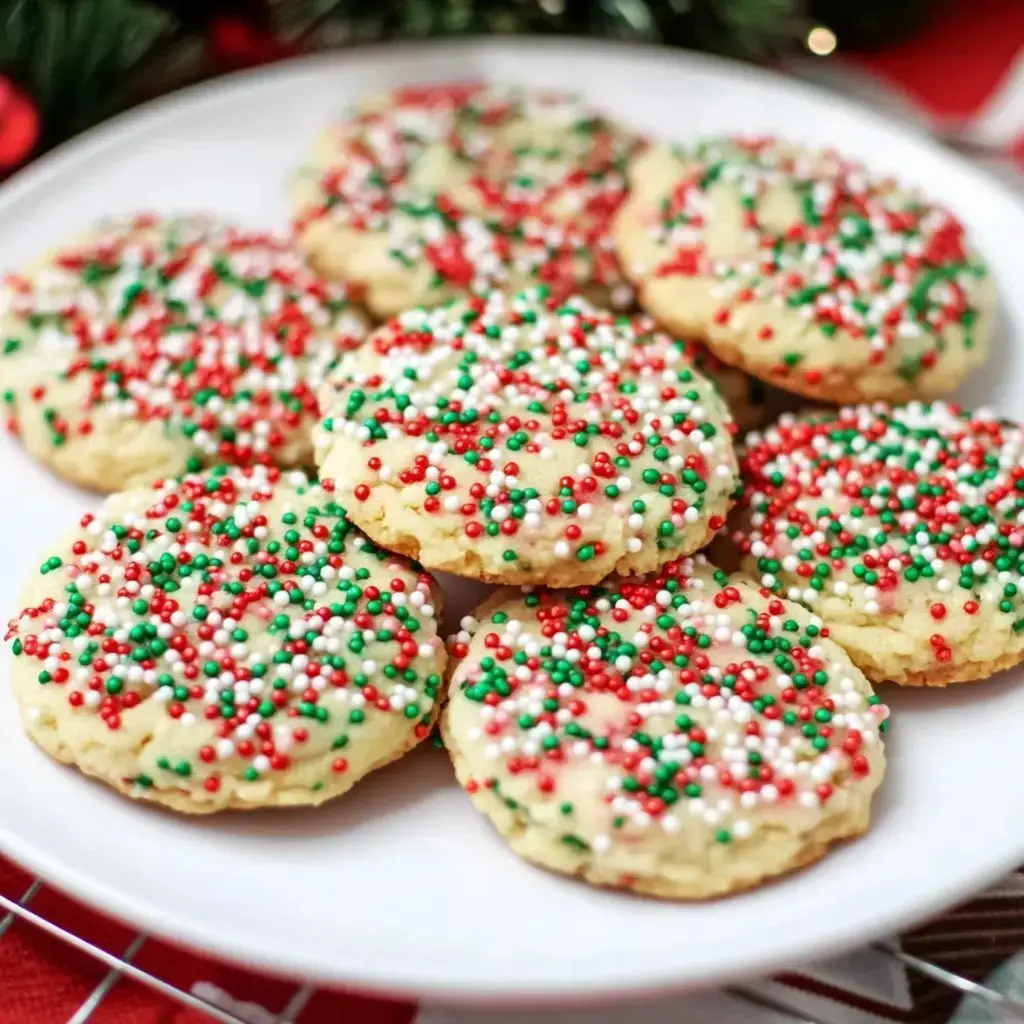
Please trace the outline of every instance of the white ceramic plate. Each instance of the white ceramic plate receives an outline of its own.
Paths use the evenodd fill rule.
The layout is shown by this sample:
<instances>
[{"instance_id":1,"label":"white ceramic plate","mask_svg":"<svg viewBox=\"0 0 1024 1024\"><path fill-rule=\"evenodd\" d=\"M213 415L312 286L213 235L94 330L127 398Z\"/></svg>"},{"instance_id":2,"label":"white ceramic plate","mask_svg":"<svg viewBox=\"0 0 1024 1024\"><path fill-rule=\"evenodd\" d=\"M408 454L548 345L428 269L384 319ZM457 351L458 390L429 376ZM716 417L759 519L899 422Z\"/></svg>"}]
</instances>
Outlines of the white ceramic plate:
<instances>
[{"instance_id":1,"label":"white ceramic plate","mask_svg":"<svg viewBox=\"0 0 1024 1024\"><path fill-rule=\"evenodd\" d=\"M239 814L192 822L134 803L47 761L19 732L3 656L0 683L0 849L82 899L152 931L232 958L326 981L462 997L554 997L701 985L817 958L895 930L942 907L1024 861L1024 672L948 692L886 693L895 711L889 747L891 765L870 834L797 875L748 895L706 905L672 905L594 890L520 864L463 796L441 751L426 749L360 785L354 794L317 811ZM285 184L312 135L331 115L367 91L412 81L482 77L579 90L637 127L675 139L728 130L780 133L809 143L832 143L921 185L961 213L995 270L1004 300L1002 325L989 368L974 377L961 397L1024 419L1024 291L1018 283L1024 208L1009 192L945 151L864 109L798 83L693 56L595 43L490 42L423 47L381 48L289 64L188 91L124 116L39 162L0 191L0 267L12 267L103 216L147 208L178 212L202 207L252 225L285 226ZM47 543L97 500L56 482L5 437L0 443L0 617L13 613L18 587Z\"/></svg>"}]
</instances>

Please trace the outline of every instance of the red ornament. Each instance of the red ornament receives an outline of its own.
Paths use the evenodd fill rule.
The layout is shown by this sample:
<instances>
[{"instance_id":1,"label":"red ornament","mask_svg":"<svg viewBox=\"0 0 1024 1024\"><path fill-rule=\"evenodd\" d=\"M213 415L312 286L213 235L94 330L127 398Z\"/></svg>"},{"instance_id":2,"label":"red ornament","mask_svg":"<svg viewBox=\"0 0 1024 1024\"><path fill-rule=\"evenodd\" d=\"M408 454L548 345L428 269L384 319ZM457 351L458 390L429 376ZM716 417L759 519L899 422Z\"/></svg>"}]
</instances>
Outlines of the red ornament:
<instances>
[{"instance_id":1,"label":"red ornament","mask_svg":"<svg viewBox=\"0 0 1024 1024\"><path fill-rule=\"evenodd\" d=\"M215 18L209 25L208 46L211 59L218 67L226 69L239 69L263 64L292 55L296 49L277 38L271 30L237 16L228 15Z\"/></svg>"},{"instance_id":2,"label":"red ornament","mask_svg":"<svg viewBox=\"0 0 1024 1024\"><path fill-rule=\"evenodd\" d=\"M38 110L30 98L5 77L0 75L0 173L11 170L26 160L37 144L40 132L40 119Z\"/></svg>"}]
</instances>

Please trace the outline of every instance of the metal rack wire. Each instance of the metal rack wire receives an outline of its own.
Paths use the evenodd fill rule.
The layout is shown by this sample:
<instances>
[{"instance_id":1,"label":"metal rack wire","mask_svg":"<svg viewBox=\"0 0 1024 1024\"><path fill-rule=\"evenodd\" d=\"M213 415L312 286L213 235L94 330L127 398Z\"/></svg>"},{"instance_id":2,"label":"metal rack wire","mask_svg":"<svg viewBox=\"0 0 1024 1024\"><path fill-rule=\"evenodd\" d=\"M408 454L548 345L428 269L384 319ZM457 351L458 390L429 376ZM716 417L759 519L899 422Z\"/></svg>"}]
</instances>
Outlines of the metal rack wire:
<instances>
[{"instance_id":1,"label":"metal rack wire","mask_svg":"<svg viewBox=\"0 0 1024 1024\"><path fill-rule=\"evenodd\" d=\"M20 919L96 960L108 968L107 972L68 1019L66 1024L87 1024L113 989L124 979L130 979L222 1024L250 1024L246 1020L135 965L133 961L150 937L143 932L136 933L119 954L109 952L64 928L34 911L30 905L45 883L37 877L17 901L0 894L0 942L16 920ZM991 988L903 950L895 943L886 941L873 944L872 949L956 993L972 996L984 1001L1007 1021L1024 1021L1024 1003L1007 997ZM782 997L747 985L736 985L725 989L729 995L754 1007L786 1016L796 1024L835 1024L825 1016L811 1016ZM285 1005L273 1019L275 1024L302 1024L301 1017L318 989L311 983L297 983Z\"/></svg>"}]
</instances>

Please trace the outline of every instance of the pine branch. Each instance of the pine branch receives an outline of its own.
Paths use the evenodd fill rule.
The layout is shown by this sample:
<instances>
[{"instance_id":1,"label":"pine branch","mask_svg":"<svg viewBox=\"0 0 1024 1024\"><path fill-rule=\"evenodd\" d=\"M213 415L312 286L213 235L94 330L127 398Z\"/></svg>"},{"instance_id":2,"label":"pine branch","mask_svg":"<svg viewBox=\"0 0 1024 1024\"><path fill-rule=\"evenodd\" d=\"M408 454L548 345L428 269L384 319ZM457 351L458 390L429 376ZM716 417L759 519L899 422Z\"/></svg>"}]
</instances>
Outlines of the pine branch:
<instances>
[{"instance_id":1,"label":"pine branch","mask_svg":"<svg viewBox=\"0 0 1024 1024\"><path fill-rule=\"evenodd\" d=\"M803 47L810 26L824 23L835 30L842 45L881 41L922 21L945 0L735 0L0 0L0 75L9 75L33 96L42 114L44 148L98 121L128 103L218 70L209 62L209 30L219 17L250 19L259 31L272 31L286 49L298 50L392 39L456 36L477 33L556 34L639 40L714 51L754 59Z\"/></svg>"},{"instance_id":2,"label":"pine branch","mask_svg":"<svg viewBox=\"0 0 1024 1024\"><path fill-rule=\"evenodd\" d=\"M887 26L894 31L922 22L926 14L948 0L781 0L267 0L274 28L285 41L347 44L385 39L438 37L476 33L554 33L646 41L707 50L753 59L804 48L809 28L824 23L854 43L885 38ZM211 10L217 10L217 0L209 0Z\"/></svg>"},{"instance_id":3,"label":"pine branch","mask_svg":"<svg viewBox=\"0 0 1024 1024\"><path fill-rule=\"evenodd\" d=\"M294 42L307 36L312 32L327 18L333 14L339 5L340 0L276 0L271 6L271 25L285 42Z\"/></svg>"},{"instance_id":4,"label":"pine branch","mask_svg":"<svg viewBox=\"0 0 1024 1024\"><path fill-rule=\"evenodd\" d=\"M350 41L460 35L475 33L556 33L659 42L671 45L696 47L755 58L801 45L810 24L804 15L804 0L390 0L275 0L283 21L308 19L309 8L318 8L317 23L326 22L337 30L330 35Z\"/></svg>"},{"instance_id":5,"label":"pine branch","mask_svg":"<svg viewBox=\"0 0 1024 1024\"><path fill-rule=\"evenodd\" d=\"M142 0L0 0L0 71L11 76L31 94L42 110L45 146L86 127L113 112L122 101L130 75L173 28L173 20L164 12Z\"/></svg>"},{"instance_id":6,"label":"pine branch","mask_svg":"<svg viewBox=\"0 0 1024 1024\"><path fill-rule=\"evenodd\" d=\"M275 7L293 11L313 4L321 8L318 24L325 26L327 37L351 42L381 39L420 38L492 33L500 34L567 30L571 22L556 10L558 0L390 0L276 0Z\"/></svg>"}]
</instances>

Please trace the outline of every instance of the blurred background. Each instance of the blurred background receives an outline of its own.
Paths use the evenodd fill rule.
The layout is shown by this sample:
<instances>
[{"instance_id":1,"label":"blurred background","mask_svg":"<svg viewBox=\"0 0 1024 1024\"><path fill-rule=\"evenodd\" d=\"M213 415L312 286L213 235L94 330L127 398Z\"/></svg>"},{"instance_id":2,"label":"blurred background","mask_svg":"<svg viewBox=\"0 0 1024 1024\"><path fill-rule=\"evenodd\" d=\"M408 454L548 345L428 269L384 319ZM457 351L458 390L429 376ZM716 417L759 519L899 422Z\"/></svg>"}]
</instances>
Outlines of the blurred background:
<instances>
[{"instance_id":1,"label":"blurred background","mask_svg":"<svg viewBox=\"0 0 1024 1024\"><path fill-rule=\"evenodd\" d=\"M1024 46L1024 4L1019 0L0 0L0 178L77 132L129 106L188 83L304 53L381 40L440 37L481 33L574 35L658 43L784 66L787 70L884 103L897 115L921 121L936 134L1005 170L1007 158L1024 154L1024 68L1017 65Z\"/></svg>"}]
</instances>

